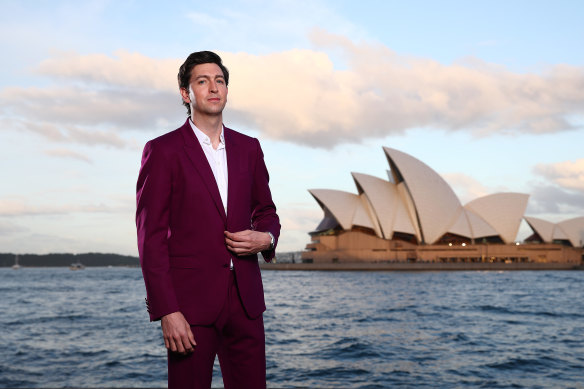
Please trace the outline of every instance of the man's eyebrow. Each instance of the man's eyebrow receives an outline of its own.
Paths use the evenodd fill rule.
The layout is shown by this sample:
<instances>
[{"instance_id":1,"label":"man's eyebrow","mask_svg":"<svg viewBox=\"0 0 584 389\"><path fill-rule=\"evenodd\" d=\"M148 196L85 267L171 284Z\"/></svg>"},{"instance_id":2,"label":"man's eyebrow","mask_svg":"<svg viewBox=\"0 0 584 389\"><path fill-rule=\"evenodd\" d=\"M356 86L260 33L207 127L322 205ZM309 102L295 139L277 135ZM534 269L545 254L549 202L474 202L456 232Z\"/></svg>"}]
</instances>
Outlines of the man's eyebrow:
<instances>
[{"instance_id":1,"label":"man's eyebrow","mask_svg":"<svg viewBox=\"0 0 584 389\"><path fill-rule=\"evenodd\" d=\"M206 78L209 79L213 77L209 75L208 75L199 75L194 78L196 79L202 78ZM223 77L225 76L217 74L219 75L215 75L214 78L225 78Z\"/></svg>"}]
</instances>

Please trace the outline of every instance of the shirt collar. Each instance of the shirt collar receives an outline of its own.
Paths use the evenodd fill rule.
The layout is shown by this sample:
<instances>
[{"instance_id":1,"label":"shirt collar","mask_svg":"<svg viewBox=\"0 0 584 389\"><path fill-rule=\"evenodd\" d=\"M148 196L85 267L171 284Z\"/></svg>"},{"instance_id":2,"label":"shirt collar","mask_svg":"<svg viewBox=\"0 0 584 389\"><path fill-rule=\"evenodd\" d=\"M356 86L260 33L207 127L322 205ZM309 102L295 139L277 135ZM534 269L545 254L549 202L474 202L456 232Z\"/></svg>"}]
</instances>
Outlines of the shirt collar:
<instances>
[{"instance_id":1,"label":"shirt collar","mask_svg":"<svg viewBox=\"0 0 584 389\"><path fill-rule=\"evenodd\" d=\"M208 145L212 147L212 145L209 137L201 130L195 125L193 121L189 118L189 122L194 133L198 140L200 144L204 144ZM220 137L220 143L217 149L219 150L220 149L225 148L224 127L223 125L222 127Z\"/></svg>"}]
</instances>

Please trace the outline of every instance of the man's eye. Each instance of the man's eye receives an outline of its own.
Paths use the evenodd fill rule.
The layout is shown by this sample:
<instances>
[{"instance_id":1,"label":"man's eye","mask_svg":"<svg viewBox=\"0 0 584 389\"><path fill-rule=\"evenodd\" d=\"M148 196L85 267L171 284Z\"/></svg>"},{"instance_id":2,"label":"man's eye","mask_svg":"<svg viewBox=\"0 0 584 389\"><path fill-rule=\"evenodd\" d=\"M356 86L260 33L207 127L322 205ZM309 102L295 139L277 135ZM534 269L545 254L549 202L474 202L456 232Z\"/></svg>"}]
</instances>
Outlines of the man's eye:
<instances>
[{"instance_id":1,"label":"man's eye","mask_svg":"<svg viewBox=\"0 0 584 389\"><path fill-rule=\"evenodd\" d=\"M216 83L223 84L224 82L224 81L220 79L216 81L218 82Z\"/></svg>"},{"instance_id":2,"label":"man's eye","mask_svg":"<svg viewBox=\"0 0 584 389\"><path fill-rule=\"evenodd\" d=\"M198 84L204 84L205 82L205 80L202 80L198 81Z\"/></svg>"}]
</instances>

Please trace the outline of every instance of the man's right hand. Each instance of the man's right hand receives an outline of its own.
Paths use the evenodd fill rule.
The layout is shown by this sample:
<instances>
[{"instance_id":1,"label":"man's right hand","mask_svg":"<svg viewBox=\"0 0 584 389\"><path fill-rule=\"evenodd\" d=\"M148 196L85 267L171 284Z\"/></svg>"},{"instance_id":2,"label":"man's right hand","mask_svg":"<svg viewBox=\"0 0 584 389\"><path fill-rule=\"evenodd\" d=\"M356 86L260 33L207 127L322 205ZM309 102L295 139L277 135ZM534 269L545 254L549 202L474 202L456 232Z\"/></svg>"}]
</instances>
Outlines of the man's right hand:
<instances>
[{"instance_id":1,"label":"man's right hand","mask_svg":"<svg viewBox=\"0 0 584 389\"><path fill-rule=\"evenodd\" d=\"M176 312L166 315L161 318L161 324L165 345L167 349L173 352L177 352L184 355L193 352L196 343L189 324L186 320L181 312Z\"/></svg>"}]
</instances>

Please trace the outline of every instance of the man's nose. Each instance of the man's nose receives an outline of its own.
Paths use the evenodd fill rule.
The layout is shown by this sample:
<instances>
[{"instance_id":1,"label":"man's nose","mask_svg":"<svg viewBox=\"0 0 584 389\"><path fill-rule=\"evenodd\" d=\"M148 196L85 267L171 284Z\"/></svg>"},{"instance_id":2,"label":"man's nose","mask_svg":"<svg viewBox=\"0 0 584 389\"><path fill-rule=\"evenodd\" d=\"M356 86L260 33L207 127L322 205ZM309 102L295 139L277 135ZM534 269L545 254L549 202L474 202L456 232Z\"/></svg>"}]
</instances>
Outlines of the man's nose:
<instances>
[{"instance_id":1,"label":"man's nose","mask_svg":"<svg viewBox=\"0 0 584 389\"><path fill-rule=\"evenodd\" d=\"M210 84L210 89L212 92L216 92L218 88L217 87L217 83L215 81L211 81Z\"/></svg>"}]
</instances>

